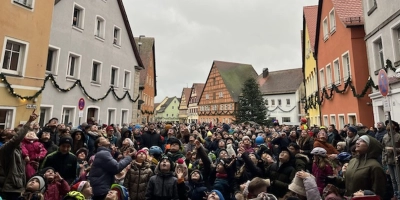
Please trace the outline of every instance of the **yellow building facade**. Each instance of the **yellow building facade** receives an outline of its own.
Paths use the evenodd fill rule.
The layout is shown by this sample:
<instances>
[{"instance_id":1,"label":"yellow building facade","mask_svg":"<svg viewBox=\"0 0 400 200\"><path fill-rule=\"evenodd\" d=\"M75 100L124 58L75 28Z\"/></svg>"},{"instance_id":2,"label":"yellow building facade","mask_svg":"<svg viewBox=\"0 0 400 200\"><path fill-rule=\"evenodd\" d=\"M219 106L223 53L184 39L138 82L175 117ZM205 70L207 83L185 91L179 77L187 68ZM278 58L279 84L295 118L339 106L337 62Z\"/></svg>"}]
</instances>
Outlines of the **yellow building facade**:
<instances>
[{"instance_id":1,"label":"yellow building facade","mask_svg":"<svg viewBox=\"0 0 400 200\"><path fill-rule=\"evenodd\" d=\"M13 0L11 1L1 1L0 4L0 56L1 71L0 90L0 129L13 128L26 121L36 106L39 110L41 95L38 95L43 85L47 61L52 15L54 5L54 1L25 0ZM36 113L40 113L38 109Z\"/></svg>"},{"instance_id":2,"label":"yellow building facade","mask_svg":"<svg viewBox=\"0 0 400 200\"><path fill-rule=\"evenodd\" d=\"M303 62L303 66L304 80L306 92L306 115L310 126L317 125L319 126L321 124L320 117L320 108L318 104L318 77L317 66L316 61L314 57L314 52L315 36L316 26L317 12L318 6L307 6L303 8L303 36L302 40Z\"/></svg>"}]
</instances>

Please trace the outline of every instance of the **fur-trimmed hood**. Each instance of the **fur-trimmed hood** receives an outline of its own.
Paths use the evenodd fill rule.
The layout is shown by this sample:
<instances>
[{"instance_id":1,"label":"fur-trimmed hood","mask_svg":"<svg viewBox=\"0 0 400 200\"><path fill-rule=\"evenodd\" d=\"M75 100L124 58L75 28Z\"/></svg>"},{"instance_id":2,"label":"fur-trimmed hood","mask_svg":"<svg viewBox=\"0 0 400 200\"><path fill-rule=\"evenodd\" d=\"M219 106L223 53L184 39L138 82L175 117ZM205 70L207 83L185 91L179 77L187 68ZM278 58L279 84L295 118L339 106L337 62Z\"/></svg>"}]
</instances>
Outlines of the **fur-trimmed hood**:
<instances>
[{"instance_id":1,"label":"fur-trimmed hood","mask_svg":"<svg viewBox=\"0 0 400 200\"><path fill-rule=\"evenodd\" d=\"M309 157L306 155L299 153L295 155L296 160L298 158L305 160L306 160L307 163L311 162L310 161Z\"/></svg>"}]
</instances>

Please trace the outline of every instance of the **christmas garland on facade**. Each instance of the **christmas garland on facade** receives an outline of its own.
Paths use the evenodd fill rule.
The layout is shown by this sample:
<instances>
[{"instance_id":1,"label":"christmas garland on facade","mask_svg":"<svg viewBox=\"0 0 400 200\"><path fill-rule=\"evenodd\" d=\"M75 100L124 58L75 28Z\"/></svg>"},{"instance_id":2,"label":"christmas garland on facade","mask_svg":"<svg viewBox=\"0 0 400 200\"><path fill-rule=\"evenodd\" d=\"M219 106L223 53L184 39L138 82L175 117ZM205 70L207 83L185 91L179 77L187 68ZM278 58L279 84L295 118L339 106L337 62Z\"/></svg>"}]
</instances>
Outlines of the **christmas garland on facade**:
<instances>
[{"instance_id":1,"label":"christmas garland on facade","mask_svg":"<svg viewBox=\"0 0 400 200\"><path fill-rule=\"evenodd\" d=\"M199 115L233 115L234 111L218 111L220 112L216 111L207 111L209 112L205 111L201 111L200 113L199 111Z\"/></svg>"},{"instance_id":2,"label":"christmas garland on facade","mask_svg":"<svg viewBox=\"0 0 400 200\"><path fill-rule=\"evenodd\" d=\"M141 110L142 115L146 114L151 115L155 114L154 113L153 111L146 111L148 110L143 111Z\"/></svg>"},{"instance_id":3,"label":"christmas garland on facade","mask_svg":"<svg viewBox=\"0 0 400 200\"><path fill-rule=\"evenodd\" d=\"M32 100L38 97L42 93L45 88L46 83L50 80L53 86L60 92L66 93L78 86L86 97L90 100L95 102L105 100L103 99L107 98L110 93L112 93L115 99L119 101L123 100L127 97L130 101L134 103L139 99L139 94L134 100L128 91L125 91L124 95L121 97L118 96L115 91L113 86L110 86L110 87L102 98L95 98L89 95L86 90L83 86L80 80L76 80L72 86L65 89L61 88L60 87L55 80L53 75L52 74L48 74L45 78L42 86L41 89L31 96L22 96L14 91L14 89L10 83L7 80L6 76L2 73L0 73L0 78L1 80L5 85L11 95L18 98L22 100Z\"/></svg>"}]
</instances>

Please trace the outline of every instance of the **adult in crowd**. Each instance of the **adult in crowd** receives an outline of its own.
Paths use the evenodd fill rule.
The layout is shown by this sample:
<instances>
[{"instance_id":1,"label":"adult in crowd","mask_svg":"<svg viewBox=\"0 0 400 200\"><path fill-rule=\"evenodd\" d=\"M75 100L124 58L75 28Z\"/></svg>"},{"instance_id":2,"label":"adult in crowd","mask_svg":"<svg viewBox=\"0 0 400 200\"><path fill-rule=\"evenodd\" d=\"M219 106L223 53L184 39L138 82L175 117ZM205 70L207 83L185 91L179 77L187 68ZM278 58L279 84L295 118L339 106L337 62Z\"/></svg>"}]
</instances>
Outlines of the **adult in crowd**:
<instances>
[{"instance_id":1,"label":"adult in crowd","mask_svg":"<svg viewBox=\"0 0 400 200\"><path fill-rule=\"evenodd\" d=\"M382 142L382 140L384 136L387 132L386 127L383 122L378 122L377 125L377 131L375 135L375 137L378 141Z\"/></svg>"},{"instance_id":2,"label":"adult in crowd","mask_svg":"<svg viewBox=\"0 0 400 200\"><path fill-rule=\"evenodd\" d=\"M150 123L148 130L142 135L142 143L141 147L144 148L144 147L149 148L152 146L157 146L162 147L163 142L162 141L161 135L157 134L155 130L155 126L154 123Z\"/></svg>"},{"instance_id":3,"label":"adult in crowd","mask_svg":"<svg viewBox=\"0 0 400 200\"><path fill-rule=\"evenodd\" d=\"M114 176L119 173L127 167L132 161L132 156L134 156L136 152L134 151L129 152L125 152L125 157L118 162L112 157L110 148L111 144L110 141L105 138L101 137L96 140L95 145L97 152L94 159L89 175L89 180L93 189L93 200L102 200L106 197L110 187L114 181Z\"/></svg>"},{"instance_id":4,"label":"adult in crowd","mask_svg":"<svg viewBox=\"0 0 400 200\"><path fill-rule=\"evenodd\" d=\"M42 129L38 134L39 141L41 142L47 151L47 154L50 154L56 151L57 151L58 147L50 138L51 138L51 129L50 129L46 127Z\"/></svg>"},{"instance_id":5,"label":"adult in crowd","mask_svg":"<svg viewBox=\"0 0 400 200\"><path fill-rule=\"evenodd\" d=\"M0 194L1 197L8 200L12 200L18 198L25 188L26 179L25 174L25 164L22 158L22 151L20 145L25 136L29 131L31 123L36 120L38 116L33 112L29 118L27 122L18 133L10 131L4 131L2 137L4 136L4 144L0 148L0 187L1 185Z\"/></svg>"}]
</instances>

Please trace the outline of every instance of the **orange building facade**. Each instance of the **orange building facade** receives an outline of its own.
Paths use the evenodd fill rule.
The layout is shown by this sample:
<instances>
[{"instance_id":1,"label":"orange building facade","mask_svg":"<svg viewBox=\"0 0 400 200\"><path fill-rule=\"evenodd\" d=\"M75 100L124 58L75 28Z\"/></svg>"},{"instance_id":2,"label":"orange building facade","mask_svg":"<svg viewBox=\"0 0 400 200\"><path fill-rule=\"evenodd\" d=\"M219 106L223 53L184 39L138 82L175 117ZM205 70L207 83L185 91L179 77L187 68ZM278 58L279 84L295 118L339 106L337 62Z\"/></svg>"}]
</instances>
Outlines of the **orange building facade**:
<instances>
[{"instance_id":1,"label":"orange building facade","mask_svg":"<svg viewBox=\"0 0 400 200\"><path fill-rule=\"evenodd\" d=\"M315 52L318 68L318 81L320 89L320 94L322 102L321 107L321 117L322 125L327 126L333 123L338 129L341 128L346 124L354 124L361 123L367 126L373 126L373 118L372 109L368 95L370 91L369 89L364 96L359 98L354 96L350 85L353 85L357 94L361 93L367 83L369 76L366 48L364 38L365 34L363 26L364 21L361 1L354 1L326 0L325 1L319 0L318 11Z\"/></svg>"},{"instance_id":2,"label":"orange building facade","mask_svg":"<svg viewBox=\"0 0 400 200\"><path fill-rule=\"evenodd\" d=\"M214 61L209 74L202 93L199 99L198 110L198 123L208 123L212 122L213 124L222 123L230 123L234 121L234 113L243 84L250 77L256 78L257 74L251 65L236 63L218 61Z\"/></svg>"}]
</instances>

